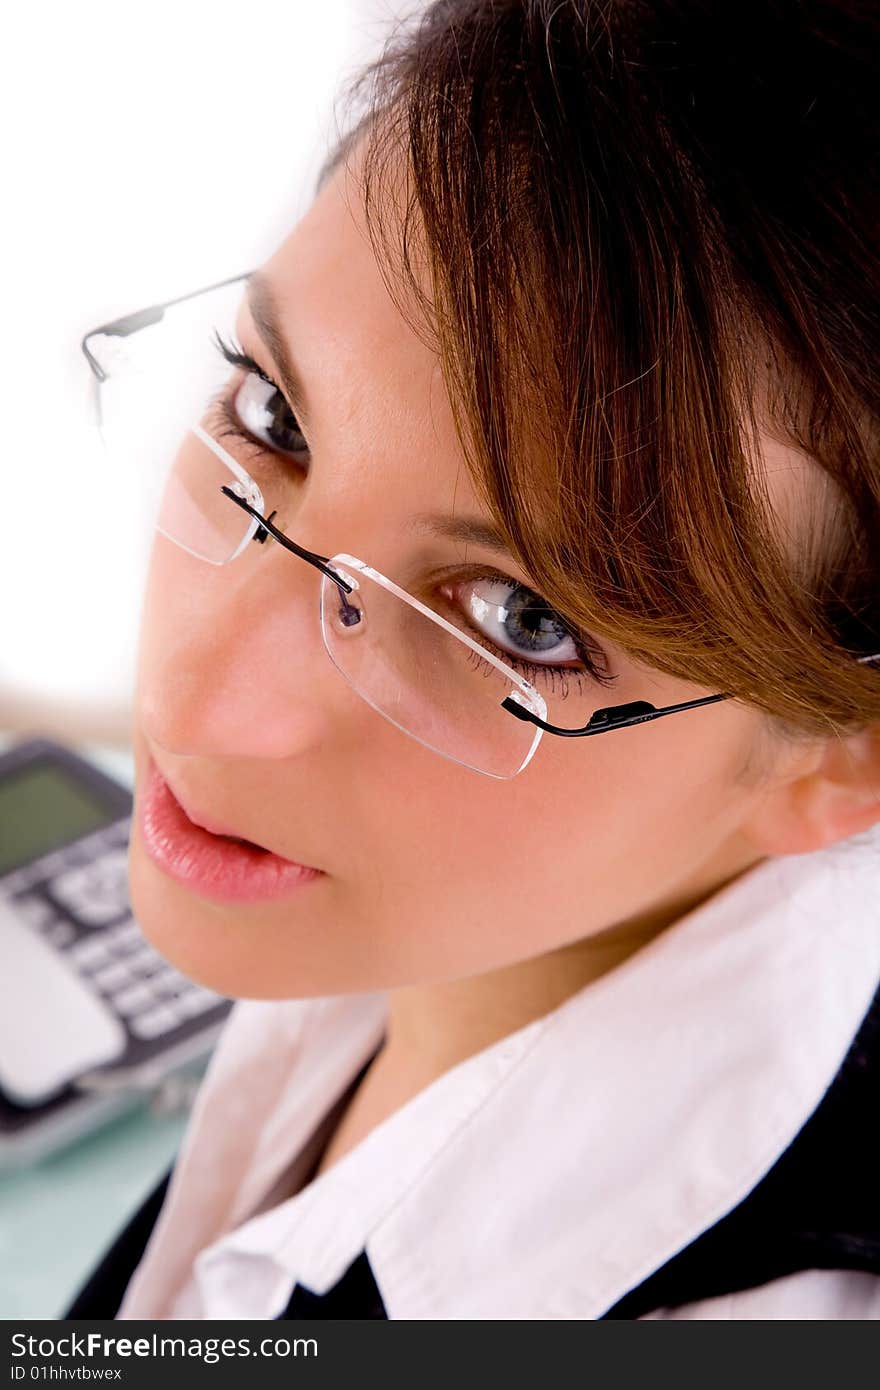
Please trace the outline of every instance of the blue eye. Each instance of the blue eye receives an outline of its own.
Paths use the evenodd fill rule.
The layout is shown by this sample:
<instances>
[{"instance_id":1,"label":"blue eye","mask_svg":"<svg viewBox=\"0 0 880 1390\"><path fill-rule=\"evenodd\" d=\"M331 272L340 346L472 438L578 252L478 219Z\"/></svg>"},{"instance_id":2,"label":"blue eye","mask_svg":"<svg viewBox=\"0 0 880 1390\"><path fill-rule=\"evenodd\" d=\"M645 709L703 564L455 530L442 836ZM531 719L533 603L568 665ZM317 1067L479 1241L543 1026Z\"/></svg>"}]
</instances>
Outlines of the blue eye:
<instances>
[{"instance_id":1,"label":"blue eye","mask_svg":"<svg viewBox=\"0 0 880 1390\"><path fill-rule=\"evenodd\" d=\"M574 642L561 620L539 595L510 579L483 577L458 586L468 594L465 606L469 619L479 626L479 632L511 656L533 658L546 655L549 665L559 665L579 659Z\"/></svg>"},{"instance_id":2,"label":"blue eye","mask_svg":"<svg viewBox=\"0 0 880 1390\"><path fill-rule=\"evenodd\" d=\"M511 577L485 570L444 586L443 592L465 619L473 637L534 684L548 683L565 695L572 680L579 689L590 683L611 687L618 678L599 668L605 661L604 654L596 645L572 631L565 621L540 595ZM475 653L469 653L469 659L478 665L482 659Z\"/></svg>"}]
</instances>

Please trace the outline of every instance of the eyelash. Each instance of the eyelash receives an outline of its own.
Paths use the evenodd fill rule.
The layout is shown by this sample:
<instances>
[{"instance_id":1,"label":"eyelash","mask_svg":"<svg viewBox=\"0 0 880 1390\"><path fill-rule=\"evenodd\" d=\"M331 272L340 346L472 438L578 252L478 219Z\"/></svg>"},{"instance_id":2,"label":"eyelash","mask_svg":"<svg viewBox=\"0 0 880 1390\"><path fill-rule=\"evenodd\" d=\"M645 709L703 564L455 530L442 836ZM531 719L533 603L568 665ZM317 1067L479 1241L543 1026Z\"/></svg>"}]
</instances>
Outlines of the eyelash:
<instances>
[{"instance_id":1,"label":"eyelash","mask_svg":"<svg viewBox=\"0 0 880 1390\"><path fill-rule=\"evenodd\" d=\"M557 693L564 699L570 692L569 682L574 679L579 692L589 683L609 688L617 682L617 677L599 669L595 660L605 661L604 653L583 634L568 625L562 624L585 668L582 672L572 668L534 663L513 655L500 648L481 632L474 632L475 638L501 660L516 670L534 684L550 682L552 692ZM214 398L214 402L223 424L223 432L218 438L231 437L259 453L272 452L290 463L295 462L287 455L280 455L245 430L235 413L233 403L240 383L235 383ZM283 395L280 387L233 338L228 346L215 331L213 342L227 363L257 377ZM511 576L485 566L458 572L458 581L488 579L510 584L516 583ZM476 669L485 669L487 676L494 668L468 647L468 659Z\"/></svg>"},{"instance_id":2,"label":"eyelash","mask_svg":"<svg viewBox=\"0 0 880 1390\"><path fill-rule=\"evenodd\" d=\"M276 390L280 390L277 384L259 365L249 354L245 353L242 347L235 339L231 339L229 344L225 343L219 332L215 329L212 341L214 345L229 364L240 367L257 375L268 384L272 385Z\"/></svg>"}]
</instances>

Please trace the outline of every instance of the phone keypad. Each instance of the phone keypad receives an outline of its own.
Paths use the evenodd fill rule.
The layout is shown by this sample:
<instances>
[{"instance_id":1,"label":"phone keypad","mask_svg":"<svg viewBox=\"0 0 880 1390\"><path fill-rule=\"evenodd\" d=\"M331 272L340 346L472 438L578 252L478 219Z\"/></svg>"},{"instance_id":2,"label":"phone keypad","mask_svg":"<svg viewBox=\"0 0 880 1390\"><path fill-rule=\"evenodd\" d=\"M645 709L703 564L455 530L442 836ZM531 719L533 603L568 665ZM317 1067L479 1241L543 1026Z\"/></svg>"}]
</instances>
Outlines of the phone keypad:
<instances>
[{"instance_id":1,"label":"phone keypad","mask_svg":"<svg viewBox=\"0 0 880 1390\"><path fill-rule=\"evenodd\" d=\"M85 938L69 951L77 966L124 1020L131 1032L138 1038L151 1039L173 1030L184 1021L206 1012L225 1001L223 997L184 977L146 941L137 923L131 918L95 936Z\"/></svg>"},{"instance_id":2,"label":"phone keypad","mask_svg":"<svg viewBox=\"0 0 880 1390\"><path fill-rule=\"evenodd\" d=\"M117 919L128 911L127 889L128 885L128 850L121 847L107 852L90 863L70 869L53 878L49 886L52 897L72 914L80 924L91 927L102 926Z\"/></svg>"},{"instance_id":3,"label":"phone keypad","mask_svg":"<svg viewBox=\"0 0 880 1390\"><path fill-rule=\"evenodd\" d=\"M232 1001L188 979L160 955L145 938L129 907L127 822L116 823L109 831L92 838L87 853L81 842L65 856L57 853L42 861L40 881L33 877L13 897L15 910L38 930L118 1015L135 1041L154 1045L204 1014L227 1012Z\"/></svg>"},{"instance_id":4,"label":"phone keypad","mask_svg":"<svg viewBox=\"0 0 880 1390\"><path fill-rule=\"evenodd\" d=\"M50 944L58 950L62 950L72 942L76 941L76 930L69 922L62 920L57 920L45 928L43 933Z\"/></svg>"}]
</instances>

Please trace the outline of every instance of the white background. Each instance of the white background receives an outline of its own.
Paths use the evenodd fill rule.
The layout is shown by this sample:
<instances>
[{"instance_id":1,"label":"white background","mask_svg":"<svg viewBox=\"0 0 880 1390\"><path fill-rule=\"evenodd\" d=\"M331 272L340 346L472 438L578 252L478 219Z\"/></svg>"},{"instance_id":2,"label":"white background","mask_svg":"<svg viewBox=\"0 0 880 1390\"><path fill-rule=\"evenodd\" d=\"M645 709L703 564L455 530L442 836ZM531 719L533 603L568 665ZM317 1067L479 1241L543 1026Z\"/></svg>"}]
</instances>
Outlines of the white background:
<instances>
[{"instance_id":1,"label":"white background","mask_svg":"<svg viewBox=\"0 0 880 1390\"><path fill-rule=\"evenodd\" d=\"M318 169L346 113L338 98L354 69L379 51L396 17L420 9L419 0L248 0L248 4L216 0L80 0L42 4L31 2L6 8L0 67L3 209L0 219L3 326L0 364L2 532L0 547L0 727L123 744L127 739L142 579L127 492L108 467L91 420L90 375L79 347L82 335L104 321L250 269L267 257L308 205Z\"/></svg>"}]
</instances>

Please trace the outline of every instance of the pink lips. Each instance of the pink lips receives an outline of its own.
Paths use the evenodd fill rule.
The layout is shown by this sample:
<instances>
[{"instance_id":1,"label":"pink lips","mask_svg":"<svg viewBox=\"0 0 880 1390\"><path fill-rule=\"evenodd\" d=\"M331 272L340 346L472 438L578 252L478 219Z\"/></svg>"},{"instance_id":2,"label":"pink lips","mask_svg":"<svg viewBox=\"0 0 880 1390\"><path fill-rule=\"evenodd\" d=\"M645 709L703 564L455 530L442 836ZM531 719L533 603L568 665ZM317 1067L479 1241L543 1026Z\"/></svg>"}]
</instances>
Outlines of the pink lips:
<instances>
[{"instance_id":1,"label":"pink lips","mask_svg":"<svg viewBox=\"0 0 880 1390\"><path fill-rule=\"evenodd\" d=\"M149 858L171 877L201 895L223 902L257 902L281 898L324 876L320 870L298 864L250 844L234 842L191 822L150 758L140 802L139 828Z\"/></svg>"}]
</instances>

